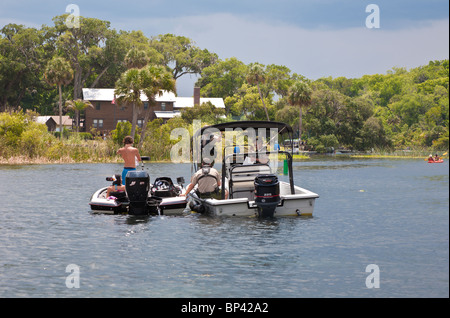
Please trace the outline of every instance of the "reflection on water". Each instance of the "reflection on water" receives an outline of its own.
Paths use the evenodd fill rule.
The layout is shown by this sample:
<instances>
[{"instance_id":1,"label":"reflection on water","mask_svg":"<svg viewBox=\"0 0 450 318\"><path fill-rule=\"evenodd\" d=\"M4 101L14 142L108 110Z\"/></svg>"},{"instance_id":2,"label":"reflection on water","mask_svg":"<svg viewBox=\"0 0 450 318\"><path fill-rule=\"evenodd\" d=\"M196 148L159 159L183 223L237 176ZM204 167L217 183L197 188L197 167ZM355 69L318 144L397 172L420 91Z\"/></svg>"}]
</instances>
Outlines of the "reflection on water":
<instances>
[{"instance_id":1,"label":"reflection on water","mask_svg":"<svg viewBox=\"0 0 450 318\"><path fill-rule=\"evenodd\" d=\"M448 297L449 178L448 163L440 165L427 165L418 160L344 160L326 158L294 163L295 183L319 194L312 218L276 218L272 219L207 217L197 214L180 217L164 216L140 217L124 215L99 215L90 213L88 201L95 190L105 185L105 177L121 171L121 164L96 164L0 166L0 191L4 196L0 210L0 297ZM146 167L152 179L164 175L190 179L190 164L151 164ZM367 264L378 264L382 273L380 290L365 288ZM66 267L74 263L81 268L80 288L76 290L65 287Z\"/></svg>"}]
</instances>

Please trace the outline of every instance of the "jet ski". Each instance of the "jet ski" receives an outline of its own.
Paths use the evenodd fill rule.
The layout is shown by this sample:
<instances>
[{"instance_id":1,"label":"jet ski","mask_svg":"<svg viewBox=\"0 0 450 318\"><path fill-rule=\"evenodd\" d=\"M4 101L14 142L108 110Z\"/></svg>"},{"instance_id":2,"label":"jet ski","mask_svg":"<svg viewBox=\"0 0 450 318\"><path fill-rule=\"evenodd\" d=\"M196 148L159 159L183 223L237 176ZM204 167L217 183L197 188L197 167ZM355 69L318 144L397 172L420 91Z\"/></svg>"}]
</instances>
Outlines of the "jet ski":
<instances>
[{"instance_id":1,"label":"jet ski","mask_svg":"<svg viewBox=\"0 0 450 318\"><path fill-rule=\"evenodd\" d=\"M112 181L112 186L108 194L108 187L103 187L94 192L89 203L92 211L96 213L113 214L146 215L183 215L187 202L185 196L179 196L185 192L183 176L178 178L175 185L170 177L158 177L152 185L150 182L150 176L144 169L143 161L150 159L147 157L141 157L142 161L142 170L130 171L126 174L125 185L121 185L121 175L116 175L106 178L107 181Z\"/></svg>"}]
</instances>

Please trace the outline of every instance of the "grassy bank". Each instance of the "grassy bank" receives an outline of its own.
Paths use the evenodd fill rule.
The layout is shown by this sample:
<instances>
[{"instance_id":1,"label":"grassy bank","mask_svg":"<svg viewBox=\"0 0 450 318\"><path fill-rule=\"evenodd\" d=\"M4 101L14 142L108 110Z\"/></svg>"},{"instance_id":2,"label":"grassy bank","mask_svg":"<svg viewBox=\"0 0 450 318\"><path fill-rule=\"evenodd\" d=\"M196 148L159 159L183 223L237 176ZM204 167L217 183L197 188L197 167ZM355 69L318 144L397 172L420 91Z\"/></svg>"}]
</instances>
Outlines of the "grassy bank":
<instances>
[{"instance_id":1,"label":"grassy bank","mask_svg":"<svg viewBox=\"0 0 450 318\"><path fill-rule=\"evenodd\" d=\"M17 112L19 113L0 113L0 165L44 164L85 163L122 163L122 159L116 153L121 143L122 137L104 139L98 138L91 140L82 134L67 133L61 140L47 131L46 125L38 124L34 122L32 113ZM174 122L170 125L162 125L158 122L152 122L148 135L141 150L141 155L150 156L152 162L170 162L170 151L176 140L170 140L170 132L174 127L178 127L180 123ZM355 158L397 158L401 159L412 158L419 158L424 159L436 152L429 148L418 148L405 150L374 149L370 152L348 155ZM311 158L306 153L292 156L294 161L307 160ZM437 153L441 156L446 152L442 151Z\"/></svg>"}]
</instances>

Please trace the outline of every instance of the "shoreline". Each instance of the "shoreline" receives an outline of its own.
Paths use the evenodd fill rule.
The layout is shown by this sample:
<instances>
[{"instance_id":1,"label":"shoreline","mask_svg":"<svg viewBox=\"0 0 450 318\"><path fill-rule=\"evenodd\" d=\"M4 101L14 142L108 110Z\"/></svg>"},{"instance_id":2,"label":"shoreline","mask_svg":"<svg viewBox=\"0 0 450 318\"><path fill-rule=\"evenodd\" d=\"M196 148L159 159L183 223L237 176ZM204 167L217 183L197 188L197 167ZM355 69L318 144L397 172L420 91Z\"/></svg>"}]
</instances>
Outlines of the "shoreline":
<instances>
[{"instance_id":1,"label":"shoreline","mask_svg":"<svg viewBox=\"0 0 450 318\"><path fill-rule=\"evenodd\" d=\"M16 156L18 157L4 158L0 157L0 166L29 165L37 165L70 164L86 164L109 163L123 163L123 159L118 157L112 158L106 158L91 160L75 160L69 157L65 157L58 159L51 159L44 157L29 158L25 156ZM407 156L409 155L387 154L362 154L352 155L350 154L346 155L342 154L337 157L345 158L368 159L419 159L426 160L428 156L413 155ZM293 155L293 161L300 161L313 159L311 156L297 155ZM151 160L147 163L171 163L171 160L157 160L155 161ZM443 156L442 159L448 159L448 156ZM331 156L325 156L328 157L335 157L335 155Z\"/></svg>"}]
</instances>

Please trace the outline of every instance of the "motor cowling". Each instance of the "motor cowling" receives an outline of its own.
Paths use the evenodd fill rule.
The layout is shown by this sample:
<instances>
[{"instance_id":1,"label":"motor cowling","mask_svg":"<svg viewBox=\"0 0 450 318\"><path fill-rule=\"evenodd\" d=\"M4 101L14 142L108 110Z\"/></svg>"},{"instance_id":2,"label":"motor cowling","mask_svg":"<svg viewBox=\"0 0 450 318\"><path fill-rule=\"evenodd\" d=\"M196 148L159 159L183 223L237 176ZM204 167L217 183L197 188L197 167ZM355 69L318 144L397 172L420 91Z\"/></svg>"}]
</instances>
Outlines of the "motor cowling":
<instances>
[{"instance_id":1,"label":"motor cowling","mask_svg":"<svg viewBox=\"0 0 450 318\"><path fill-rule=\"evenodd\" d=\"M129 171L126 176L125 186L129 201L130 201L129 208L129 214L134 215L139 215L148 214L147 207L147 199L149 191L150 185L150 178L147 172L143 171Z\"/></svg>"},{"instance_id":2,"label":"motor cowling","mask_svg":"<svg viewBox=\"0 0 450 318\"><path fill-rule=\"evenodd\" d=\"M254 183L255 187L255 203L258 208L258 212L259 216L266 217L273 217L276 208L280 201L280 191L278 177L273 174L267 174L263 175L258 175L255 179Z\"/></svg>"}]
</instances>

